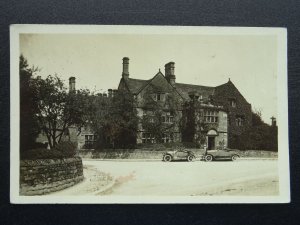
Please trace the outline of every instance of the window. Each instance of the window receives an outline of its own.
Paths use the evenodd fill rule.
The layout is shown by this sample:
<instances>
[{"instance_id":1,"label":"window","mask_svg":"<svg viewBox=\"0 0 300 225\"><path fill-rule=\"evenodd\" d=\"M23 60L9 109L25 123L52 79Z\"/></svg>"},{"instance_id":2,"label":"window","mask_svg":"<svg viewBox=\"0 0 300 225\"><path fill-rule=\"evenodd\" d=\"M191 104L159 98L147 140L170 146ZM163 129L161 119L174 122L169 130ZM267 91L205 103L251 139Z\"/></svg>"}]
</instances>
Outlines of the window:
<instances>
[{"instance_id":1,"label":"window","mask_svg":"<svg viewBox=\"0 0 300 225\"><path fill-rule=\"evenodd\" d=\"M162 117L162 122L165 123L173 123L174 119L173 115L172 115L168 113L167 115L163 116Z\"/></svg>"},{"instance_id":2,"label":"window","mask_svg":"<svg viewBox=\"0 0 300 225\"><path fill-rule=\"evenodd\" d=\"M146 119L148 122L153 123L154 123L154 116L149 115L149 113L147 116L146 112L143 112L143 119Z\"/></svg>"},{"instance_id":3,"label":"window","mask_svg":"<svg viewBox=\"0 0 300 225\"><path fill-rule=\"evenodd\" d=\"M152 135L150 133L144 132L142 134L142 143L154 143L154 137L152 137Z\"/></svg>"},{"instance_id":4,"label":"window","mask_svg":"<svg viewBox=\"0 0 300 225\"><path fill-rule=\"evenodd\" d=\"M173 137L173 133L164 133L162 139L163 143L167 143L172 142L174 141Z\"/></svg>"},{"instance_id":5,"label":"window","mask_svg":"<svg viewBox=\"0 0 300 225\"><path fill-rule=\"evenodd\" d=\"M157 94L157 101L160 101L161 99L161 95L159 94Z\"/></svg>"},{"instance_id":6,"label":"window","mask_svg":"<svg viewBox=\"0 0 300 225\"><path fill-rule=\"evenodd\" d=\"M236 100L234 99L229 99L229 102L230 106L235 108L236 106Z\"/></svg>"},{"instance_id":7,"label":"window","mask_svg":"<svg viewBox=\"0 0 300 225\"><path fill-rule=\"evenodd\" d=\"M97 138L97 136L95 135L83 135L85 136L85 140L84 149L93 149L95 145Z\"/></svg>"},{"instance_id":8,"label":"window","mask_svg":"<svg viewBox=\"0 0 300 225\"><path fill-rule=\"evenodd\" d=\"M164 94L154 94L154 100L156 101L160 101L164 100Z\"/></svg>"},{"instance_id":9,"label":"window","mask_svg":"<svg viewBox=\"0 0 300 225\"><path fill-rule=\"evenodd\" d=\"M236 119L236 126L243 126L244 124L244 116L237 116Z\"/></svg>"},{"instance_id":10,"label":"window","mask_svg":"<svg viewBox=\"0 0 300 225\"><path fill-rule=\"evenodd\" d=\"M217 123L218 121L218 113L217 111L209 110L205 110L204 113L204 121L208 123Z\"/></svg>"}]
</instances>

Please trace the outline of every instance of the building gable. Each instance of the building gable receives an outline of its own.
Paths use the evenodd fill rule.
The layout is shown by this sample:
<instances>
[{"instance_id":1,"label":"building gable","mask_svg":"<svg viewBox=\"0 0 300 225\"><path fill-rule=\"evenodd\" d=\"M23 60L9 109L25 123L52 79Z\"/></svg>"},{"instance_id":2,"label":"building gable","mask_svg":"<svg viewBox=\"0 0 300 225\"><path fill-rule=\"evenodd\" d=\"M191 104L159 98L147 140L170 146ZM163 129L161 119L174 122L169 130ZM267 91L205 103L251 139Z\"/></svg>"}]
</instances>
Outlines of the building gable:
<instances>
[{"instance_id":1,"label":"building gable","mask_svg":"<svg viewBox=\"0 0 300 225\"><path fill-rule=\"evenodd\" d=\"M148 104L151 108L152 103L157 102L160 104L167 104L167 100L171 99L178 101L183 101L183 98L177 91L166 79L164 75L160 72L159 72L140 89L140 91L137 95L138 102L140 107L149 107L147 106Z\"/></svg>"},{"instance_id":2,"label":"building gable","mask_svg":"<svg viewBox=\"0 0 300 225\"><path fill-rule=\"evenodd\" d=\"M215 87L215 89L214 96L220 98L224 97L229 98L236 98L240 100L241 101L246 104L246 103L249 104L245 98L244 98L240 92L230 80L228 82L222 85Z\"/></svg>"},{"instance_id":3,"label":"building gable","mask_svg":"<svg viewBox=\"0 0 300 225\"><path fill-rule=\"evenodd\" d=\"M224 109L229 112L228 118L229 120L229 132L234 135L239 135L245 131L252 125L252 117L251 106L231 81L229 80L228 82L215 88L214 101L219 104L223 105Z\"/></svg>"}]
</instances>

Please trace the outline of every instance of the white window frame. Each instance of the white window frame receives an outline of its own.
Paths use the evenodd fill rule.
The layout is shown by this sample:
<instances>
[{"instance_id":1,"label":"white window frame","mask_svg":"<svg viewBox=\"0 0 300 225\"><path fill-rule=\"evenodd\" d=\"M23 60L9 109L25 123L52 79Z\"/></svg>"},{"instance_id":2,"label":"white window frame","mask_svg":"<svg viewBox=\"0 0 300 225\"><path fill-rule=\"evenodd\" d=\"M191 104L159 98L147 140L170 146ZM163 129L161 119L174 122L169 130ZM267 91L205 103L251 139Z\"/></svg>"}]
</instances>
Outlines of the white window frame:
<instances>
[{"instance_id":1,"label":"white window frame","mask_svg":"<svg viewBox=\"0 0 300 225\"><path fill-rule=\"evenodd\" d=\"M204 110L204 121L208 123L218 123L219 121L218 111L212 110Z\"/></svg>"}]
</instances>

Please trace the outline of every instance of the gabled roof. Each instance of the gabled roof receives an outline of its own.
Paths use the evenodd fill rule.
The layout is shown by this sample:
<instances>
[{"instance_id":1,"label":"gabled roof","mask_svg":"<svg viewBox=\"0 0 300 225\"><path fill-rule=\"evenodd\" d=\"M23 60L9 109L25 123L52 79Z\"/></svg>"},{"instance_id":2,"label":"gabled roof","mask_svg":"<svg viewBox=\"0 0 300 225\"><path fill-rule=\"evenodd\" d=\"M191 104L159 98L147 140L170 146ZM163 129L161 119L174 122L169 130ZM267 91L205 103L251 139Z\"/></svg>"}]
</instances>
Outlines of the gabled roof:
<instances>
[{"instance_id":1,"label":"gabled roof","mask_svg":"<svg viewBox=\"0 0 300 225\"><path fill-rule=\"evenodd\" d=\"M242 99L249 104L242 94L240 92L232 82L229 78L229 81L228 82L221 85L215 87L215 93L216 95L220 95L221 94L222 96L222 92L232 93L230 94L235 95L239 95Z\"/></svg>"},{"instance_id":2,"label":"gabled roof","mask_svg":"<svg viewBox=\"0 0 300 225\"><path fill-rule=\"evenodd\" d=\"M162 79L166 79L164 75L163 75L160 70L154 77L148 80L135 79L129 78L125 78L127 79L121 78L123 79L127 87L132 94L138 94L145 88L149 85L153 85L152 82L153 81L154 81L156 77L160 76L164 78ZM168 85L168 87L164 86L163 83L161 83L156 87L160 86L161 89L169 88L174 89L184 100L184 98L179 91L168 82L166 80L166 82Z\"/></svg>"},{"instance_id":3,"label":"gabled roof","mask_svg":"<svg viewBox=\"0 0 300 225\"><path fill-rule=\"evenodd\" d=\"M178 83L176 83L174 87L174 88L185 100L189 100L190 99L189 94L191 92L196 92L204 98L209 98L209 96L214 95L216 90L228 85L228 83L215 87L206 86L190 84ZM154 77L148 80L144 80L138 79L128 78L124 79L125 83L129 90L132 94L137 94L141 91L148 85L149 85L154 78L158 75L160 75L165 76L160 72L158 72Z\"/></svg>"},{"instance_id":4,"label":"gabled roof","mask_svg":"<svg viewBox=\"0 0 300 225\"><path fill-rule=\"evenodd\" d=\"M125 82L128 88L131 93L136 94L149 82L149 80L145 80L129 78L127 78L126 77Z\"/></svg>"},{"instance_id":5,"label":"gabled roof","mask_svg":"<svg viewBox=\"0 0 300 225\"><path fill-rule=\"evenodd\" d=\"M176 88L187 101L189 98L189 92L196 92L204 98L208 98L209 96L214 94L215 88L213 87L204 86L198 85L186 84L180 83L176 83L175 86Z\"/></svg>"}]
</instances>

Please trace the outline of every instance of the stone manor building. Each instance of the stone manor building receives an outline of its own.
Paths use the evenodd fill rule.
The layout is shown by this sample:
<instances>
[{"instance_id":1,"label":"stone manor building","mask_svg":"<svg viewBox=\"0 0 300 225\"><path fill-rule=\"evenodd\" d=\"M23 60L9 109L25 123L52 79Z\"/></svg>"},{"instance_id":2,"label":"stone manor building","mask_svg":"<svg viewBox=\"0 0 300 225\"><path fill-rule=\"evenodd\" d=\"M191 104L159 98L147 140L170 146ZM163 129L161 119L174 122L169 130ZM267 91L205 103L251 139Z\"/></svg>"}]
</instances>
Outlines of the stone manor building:
<instances>
[{"instance_id":1,"label":"stone manor building","mask_svg":"<svg viewBox=\"0 0 300 225\"><path fill-rule=\"evenodd\" d=\"M137 140L138 144L144 143L171 142L199 142L202 148L205 144L208 149L213 149L227 147L233 147L234 140L252 125L252 117L251 106L235 86L229 78L227 83L214 87L180 83L176 82L175 63L171 62L165 64L165 68L164 75L160 70L155 74L150 75L148 80L132 78L129 72L129 58L124 57L122 74L117 90L108 89L108 93L100 96L108 101L119 91L125 91L133 97L136 110L140 121L138 125ZM77 143L79 149L92 149L97 138L91 129L87 127L81 130L80 135L78 135L78 130L75 126L69 128L65 135L64 139L73 141ZM144 126L142 122L144 118L148 118L150 123L155 120L158 115L156 111L159 111L160 123L167 128L158 141ZM70 77L69 82L69 87L70 91L75 90L75 77ZM48 142L45 135L40 134L37 141L44 143ZM185 134L192 134L192 138Z\"/></svg>"},{"instance_id":2,"label":"stone manor building","mask_svg":"<svg viewBox=\"0 0 300 225\"><path fill-rule=\"evenodd\" d=\"M117 90L127 91L132 95L136 102L135 106L140 120L145 116L151 116L158 106L162 112L162 123L171 124L181 120L185 117L186 111L184 105L193 107L192 115L186 115L194 118L195 127L193 128L187 126L186 129L194 129L194 141L199 141L201 135L205 139L203 143L210 149L214 149L220 147L231 147L231 142L252 125L252 119L251 106L235 86L230 80L226 83L215 87L211 87L192 84L176 83L175 62L170 62L166 64L164 74L160 71L153 76L150 75L148 80L135 79L130 76L129 69L129 58L123 57L123 67L122 76ZM164 142L178 142L185 141L179 122L170 131L165 133L162 138ZM138 127L137 143L152 143L156 141L140 123ZM178 105L175 109L170 106L170 99Z\"/></svg>"}]
</instances>

